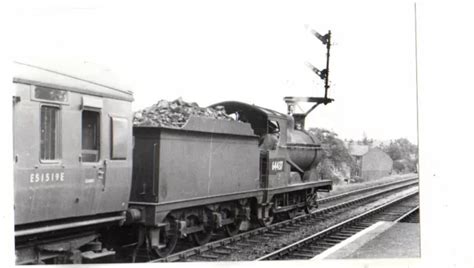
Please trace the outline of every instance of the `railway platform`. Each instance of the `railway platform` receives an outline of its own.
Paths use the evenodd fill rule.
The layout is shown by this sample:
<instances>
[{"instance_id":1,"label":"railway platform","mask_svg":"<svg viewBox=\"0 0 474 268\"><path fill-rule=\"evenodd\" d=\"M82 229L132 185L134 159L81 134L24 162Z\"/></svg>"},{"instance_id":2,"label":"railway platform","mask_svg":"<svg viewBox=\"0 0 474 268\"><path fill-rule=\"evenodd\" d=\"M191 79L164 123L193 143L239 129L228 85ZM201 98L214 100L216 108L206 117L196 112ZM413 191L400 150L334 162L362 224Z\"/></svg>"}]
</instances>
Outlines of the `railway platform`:
<instances>
[{"instance_id":1,"label":"railway platform","mask_svg":"<svg viewBox=\"0 0 474 268\"><path fill-rule=\"evenodd\" d=\"M316 256L313 260L334 259L360 259L383 258L420 258L420 227L419 223L409 223L399 222L397 223L391 222L380 221L367 228Z\"/></svg>"}]
</instances>

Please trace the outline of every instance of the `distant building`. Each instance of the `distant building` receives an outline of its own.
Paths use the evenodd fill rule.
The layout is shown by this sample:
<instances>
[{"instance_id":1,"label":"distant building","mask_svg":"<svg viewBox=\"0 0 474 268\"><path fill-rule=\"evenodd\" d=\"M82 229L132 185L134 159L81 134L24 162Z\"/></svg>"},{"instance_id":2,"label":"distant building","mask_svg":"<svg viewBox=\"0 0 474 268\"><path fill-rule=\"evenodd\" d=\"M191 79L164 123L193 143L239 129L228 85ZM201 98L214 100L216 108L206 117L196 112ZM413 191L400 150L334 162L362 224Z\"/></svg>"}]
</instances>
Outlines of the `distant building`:
<instances>
[{"instance_id":1,"label":"distant building","mask_svg":"<svg viewBox=\"0 0 474 268\"><path fill-rule=\"evenodd\" d=\"M348 145L348 149L350 154L356 162L356 168L351 176L355 177L355 176L359 177L363 180L369 180L376 179L390 175L392 173L393 161L390 156L378 148L372 148L367 145L361 145L352 143Z\"/></svg>"}]
</instances>

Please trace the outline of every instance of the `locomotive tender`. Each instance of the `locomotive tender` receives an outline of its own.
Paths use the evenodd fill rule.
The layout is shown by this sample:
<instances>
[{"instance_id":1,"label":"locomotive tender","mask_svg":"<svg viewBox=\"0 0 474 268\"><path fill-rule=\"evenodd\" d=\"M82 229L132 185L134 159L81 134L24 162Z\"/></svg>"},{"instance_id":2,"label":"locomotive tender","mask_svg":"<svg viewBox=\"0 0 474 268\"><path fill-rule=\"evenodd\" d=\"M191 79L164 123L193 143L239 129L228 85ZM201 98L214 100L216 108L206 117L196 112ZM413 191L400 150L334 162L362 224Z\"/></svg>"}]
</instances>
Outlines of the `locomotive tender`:
<instances>
[{"instance_id":1,"label":"locomotive tender","mask_svg":"<svg viewBox=\"0 0 474 268\"><path fill-rule=\"evenodd\" d=\"M309 211L316 206L317 191L330 191L332 181L319 179L316 172L320 142L296 125L292 116L253 105L237 102L222 102L212 106L223 106L226 112L239 119L234 121L192 116L181 129L162 127L133 127L132 93L92 81L36 66L16 62L17 71L13 80L15 92L13 99L15 245L18 264L50 262L96 262L124 252L135 257L142 249L157 257L163 257L172 252L180 238L187 237L199 245L209 242L212 232L222 230L231 236L253 224L269 225L275 218L290 217L301 211Z\"/></svg>"}]
</instances>

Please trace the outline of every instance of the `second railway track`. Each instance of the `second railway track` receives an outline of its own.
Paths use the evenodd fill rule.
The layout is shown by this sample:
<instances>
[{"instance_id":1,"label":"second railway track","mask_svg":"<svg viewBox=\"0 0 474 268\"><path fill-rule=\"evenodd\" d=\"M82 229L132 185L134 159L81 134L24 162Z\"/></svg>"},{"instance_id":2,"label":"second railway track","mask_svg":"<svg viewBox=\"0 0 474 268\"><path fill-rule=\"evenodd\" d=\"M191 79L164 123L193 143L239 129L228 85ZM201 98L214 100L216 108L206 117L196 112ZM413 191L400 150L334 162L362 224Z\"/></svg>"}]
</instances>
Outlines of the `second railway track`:
<instances>
[{"instance_id":1,"label":"second railway track","mask_svg":"<svg viewBox=\"0 0 474 268\"><path fill-rule=\"evenodd\" d=\"M359 232L380 221L386 221L397 222L402 221L408 218L413 218L419 209L418 190L416 190L389 202L374 208L362 214L349 219L289 245L268 254L257 259L257 261L268 260L282 260L311 259L330 248L354 235Z\"/></svg>"}]
</instances>

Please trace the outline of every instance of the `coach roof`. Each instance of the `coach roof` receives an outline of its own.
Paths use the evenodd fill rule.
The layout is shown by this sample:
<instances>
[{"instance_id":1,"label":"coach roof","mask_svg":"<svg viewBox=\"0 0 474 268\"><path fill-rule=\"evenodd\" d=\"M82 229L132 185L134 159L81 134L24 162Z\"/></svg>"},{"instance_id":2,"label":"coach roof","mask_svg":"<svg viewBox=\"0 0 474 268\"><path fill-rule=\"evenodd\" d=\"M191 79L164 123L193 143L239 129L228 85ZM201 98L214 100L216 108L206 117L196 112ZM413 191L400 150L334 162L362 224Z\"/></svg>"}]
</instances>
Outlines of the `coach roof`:
<instances>
[{"instance_id":1,"label":"coach roof","mask_svg":"<svg viewBox=\"0 0 474 268\"><path fill-rule=\"evenodd\" d=\"M13 82L29 84L40 86L55 88L87 94L97 96L117 99L129 101L133 101L133 94L131 91L119 89L124 86L118 85L120 79L113 77L109 70L103 69L97 70L97 67L89 65L85 62L81 65L72 66L70 65L51 67L45 64L41 65L15 61L14 64L14 73ZM65 69L65 66L70 67Z\"/></svg>"}]
</instances>

